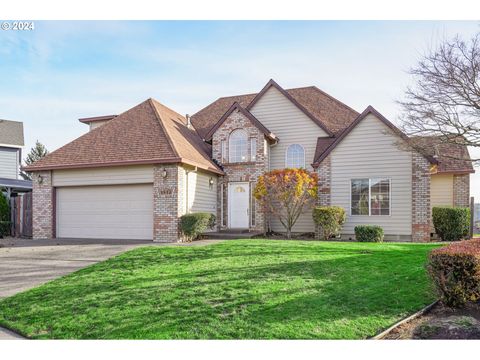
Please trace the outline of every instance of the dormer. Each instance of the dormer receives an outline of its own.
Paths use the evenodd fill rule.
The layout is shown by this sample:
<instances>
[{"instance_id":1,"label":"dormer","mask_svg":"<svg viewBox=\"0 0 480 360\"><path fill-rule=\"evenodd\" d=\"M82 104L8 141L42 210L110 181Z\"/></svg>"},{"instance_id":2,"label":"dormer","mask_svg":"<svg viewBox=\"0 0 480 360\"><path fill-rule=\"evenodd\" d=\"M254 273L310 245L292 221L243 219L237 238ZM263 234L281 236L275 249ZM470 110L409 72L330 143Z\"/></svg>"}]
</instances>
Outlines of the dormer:
<instances>
[{"instance_id":1,"label":"dormer","mask_svg":"<svg viewBox=\"0 0 480 360\"><path fill-rule=\"evenodd\" d=\"M89 131L90 131L103 125L117 116L118 115L106 115L102 116L84 118L80 118L79 121L85 124L89 125Z\"/></svg>"}]
</instances>

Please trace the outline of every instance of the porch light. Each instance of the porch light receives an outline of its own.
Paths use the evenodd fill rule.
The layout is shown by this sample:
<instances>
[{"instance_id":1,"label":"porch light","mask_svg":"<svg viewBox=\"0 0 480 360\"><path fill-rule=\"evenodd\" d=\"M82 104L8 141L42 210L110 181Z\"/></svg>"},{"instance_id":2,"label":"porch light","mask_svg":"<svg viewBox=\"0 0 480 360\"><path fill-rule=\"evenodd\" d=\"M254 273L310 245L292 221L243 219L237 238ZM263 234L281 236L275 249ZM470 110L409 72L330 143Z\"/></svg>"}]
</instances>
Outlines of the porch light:
<instances>
[{"instance_id":1,"label":"porch light","mask_svg":"<svg viewBox=\"0 0 480 360\"><path fill-rule=\"evenodd\" d=\"M37 178L37 180L39 184L43 184L44 179L42 175L39 174Z\"/></svg>"},{"instance_id":2,"label":"porch light","mask_svg":"<svg viewBox=\"0 0 480 360\"><path fill-rule=\"evenodd\" d=\"M161 173L162 178L166 179L165 178L167 177L168 173L166 168L163 168L162 175Z\"/></svg>"},{"instance_id":3,"label":"porch light","mask_svg":"<svg viewBox=\"0 0 480 360\"><path fill-rule=\"evenodd\" d=\"M209 180L209 188L211 189L213 188L214 182L213 177L210 177Z\"/></svg>"}]
</instances>

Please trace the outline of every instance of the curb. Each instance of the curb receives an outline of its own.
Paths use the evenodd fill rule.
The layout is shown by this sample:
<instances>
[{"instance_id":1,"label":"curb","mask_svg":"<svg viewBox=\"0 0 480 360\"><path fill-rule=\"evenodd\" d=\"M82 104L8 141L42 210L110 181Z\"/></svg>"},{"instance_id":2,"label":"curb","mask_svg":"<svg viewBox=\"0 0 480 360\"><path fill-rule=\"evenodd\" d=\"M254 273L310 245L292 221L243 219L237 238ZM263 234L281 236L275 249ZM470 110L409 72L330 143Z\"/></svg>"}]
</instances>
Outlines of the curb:
<instances>
[{"instance_id":1,"label":"curb","mask_svg":"<svg viewBox=\"0 0 480 360\"><path fill-rule=\"evenodd\" d=\"M3 333L10 337L11 337L11 339L9 338L5 339L1 339L1 337L0 336L0 341L3 340L28 340L28 338L19 333L14 330L4 326L0 326L0 335Z\"/></svg>"},{"instance_id":2,"label":"curb","mask_svg":"<svg viewBox=\"0 0 480 360\"><path fill-rule=\"evenodd\" d=\"M428 305L422 309L411 315L399 321L380 333L368 339L373 340L381 340L393 330L403 324L416 318L425 314L430 311L433 307L439 303L439 300L436 300L436 301Z\"/></svg>"}]
</instances>

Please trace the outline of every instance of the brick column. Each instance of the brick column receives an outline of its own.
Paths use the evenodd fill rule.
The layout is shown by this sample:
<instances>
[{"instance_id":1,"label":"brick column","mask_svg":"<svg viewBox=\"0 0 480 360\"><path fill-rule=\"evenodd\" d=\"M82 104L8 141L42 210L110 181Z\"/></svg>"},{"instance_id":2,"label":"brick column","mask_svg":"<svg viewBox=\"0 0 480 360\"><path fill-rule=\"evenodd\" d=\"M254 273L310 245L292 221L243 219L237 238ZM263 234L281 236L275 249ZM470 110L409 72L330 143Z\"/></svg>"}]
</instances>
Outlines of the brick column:
<instances>
[{"instance_id":1,"label":"brick column","mask_svg":"<svg viewBox=\"0 0 480 360\"><path fill-rule=\"evenodd\" d=\"M178 226L179 222L181 204L183 200L184 176L182 176L182 168L177 165L154 165L154 172L153 195L154 212L153 229L153 239L157 242L176 242L179 238L179 230ZM163 177L164 168L166 171L166 177Z\"/></svg>"},{"instance_id":2,"label":"brick column","mask_svg":"<svg viewBox=\"0 0 480 360\"><path fill-rule=\"evenodd\" d=\"M470 174L462 174L458 175L453 175L453 192L454 206L459 207L469 207L470 195Z\"/></svg>"},{"instance_id":3,"label":"brick column","mask_svg":"<svg viewBox=\"0 0 480 360\"><path fill-rule=\"evenodd\" d=\"M430 221L431 217L430 198L430 163L425 157L413 151L412 156L412 242L428 242L430 239Z\"/></svg>"},{"instance_id":4,"label":"brick column","mask_svg":"<svg viewBox=\"0 0 480 360\"><path fill-rule=\"evenodd\" d=\"M33 239L51 239L54 235L54 218L53 220L54 215L53 192L51 171L40 171L33 173L32 205L32 213Z\"/></svg>"},{"instance_id":5,"label":"brick column","mask_svg":"<svg viewBox=\"0 0 480 360\"><path fill-rule=\"evenodd\" d=\"M316 171L318 175L318 193L317 206L331 206L331 159L329 155L322 161ZM315 238L318 239L320 238L320 228L317 226L315 226Z\"/></svg>"}]
</instances>

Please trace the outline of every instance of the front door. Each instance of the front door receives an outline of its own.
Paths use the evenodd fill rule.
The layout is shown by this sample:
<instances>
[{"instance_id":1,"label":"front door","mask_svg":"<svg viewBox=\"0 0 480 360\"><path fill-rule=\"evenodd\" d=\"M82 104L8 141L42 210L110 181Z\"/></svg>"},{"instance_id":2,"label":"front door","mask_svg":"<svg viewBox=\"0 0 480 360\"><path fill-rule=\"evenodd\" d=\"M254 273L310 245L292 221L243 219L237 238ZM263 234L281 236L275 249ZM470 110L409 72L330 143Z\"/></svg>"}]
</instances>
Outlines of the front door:
<instances>
[{"instance_id":1,"label":"front door","mask_svg":"<svg viewBox=\"0 0 480 360\"><path fill-rule=\"evenodd\" d=\"M244 183L236 182L234 183L229 183L228 188L228 200L229 228L245 229L249 228L249 182Z\"/></svg>"}]
</instances>

